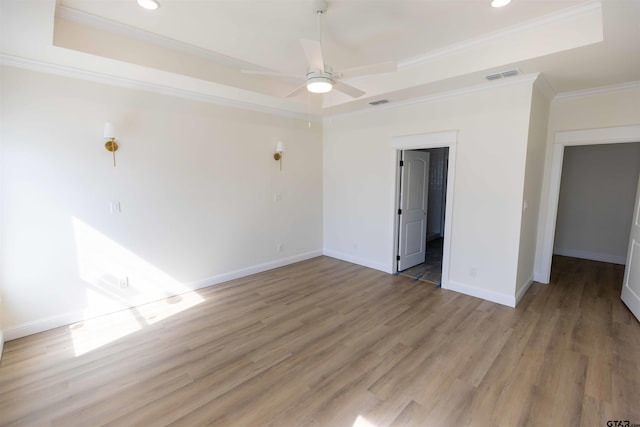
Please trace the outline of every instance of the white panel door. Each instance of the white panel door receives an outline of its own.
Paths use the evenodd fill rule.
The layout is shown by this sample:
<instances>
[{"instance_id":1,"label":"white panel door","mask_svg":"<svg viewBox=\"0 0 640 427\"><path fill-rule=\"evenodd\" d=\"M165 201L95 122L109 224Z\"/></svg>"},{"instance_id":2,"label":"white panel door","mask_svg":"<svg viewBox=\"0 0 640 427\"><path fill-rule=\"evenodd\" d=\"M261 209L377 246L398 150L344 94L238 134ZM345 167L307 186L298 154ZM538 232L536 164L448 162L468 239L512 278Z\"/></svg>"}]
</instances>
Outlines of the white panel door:
<instances>
[{"instance_id":1,"label":"white panel door","mask_svg":"<svg viewBox=\"0 0 640 427\"><path fill-rule=\"evenodd\" d=\"M640 320L640 183L639 181L637 192L633 217L630 235L628 252L621 296L621 298L637 319Z\"/></svg>"},{"instance_id":2,"label":"white panel door","mask_svg":"<svg viewBox=\"0 0 640 427\"><path fill-rule=\"evenodd\" d=\"M426 245L427 221L429 162L430 156L429 152L413 151L404 151L401 179L401 189L399 221L399 253L398 270L401 271L426 261Z\"/></svg>"}]
</instances>

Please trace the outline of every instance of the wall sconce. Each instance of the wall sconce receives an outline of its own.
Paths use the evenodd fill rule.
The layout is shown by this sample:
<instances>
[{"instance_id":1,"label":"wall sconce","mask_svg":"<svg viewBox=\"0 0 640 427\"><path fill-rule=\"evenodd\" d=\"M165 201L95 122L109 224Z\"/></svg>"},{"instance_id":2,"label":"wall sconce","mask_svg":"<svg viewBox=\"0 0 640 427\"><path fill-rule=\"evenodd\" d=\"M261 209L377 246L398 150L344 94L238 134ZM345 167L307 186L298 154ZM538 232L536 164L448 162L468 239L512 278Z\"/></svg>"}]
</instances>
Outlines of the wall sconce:
<instances>
[{"instance_id":1,"label":"wall sconce","mask_svg":"<svg viewBox=\"0 0 640 427\"><path fill-rule=\"evenodd\" d=\"M282 170L282 158L283 154L282 154L285 150L285 146L283 142L282 141L278 141L275 148L275 152L273 156L275 160L280 162L280 170Z\"/></svg>"},{"instance_id":2,"label":"wall sconce","mask_svg":"<svg viewBox=\"0 0 640 427\"><path fill-rule=\"evenodd\" d=\"M115 129L111 122L106 122L104 126L104 130L103 134L104 138L109 140L105 144L106 150L111 152L113 156L113 166L116 167L116 160L115 153L119 148L117 143L115 139Z\"/></svg>"}]
</instances>

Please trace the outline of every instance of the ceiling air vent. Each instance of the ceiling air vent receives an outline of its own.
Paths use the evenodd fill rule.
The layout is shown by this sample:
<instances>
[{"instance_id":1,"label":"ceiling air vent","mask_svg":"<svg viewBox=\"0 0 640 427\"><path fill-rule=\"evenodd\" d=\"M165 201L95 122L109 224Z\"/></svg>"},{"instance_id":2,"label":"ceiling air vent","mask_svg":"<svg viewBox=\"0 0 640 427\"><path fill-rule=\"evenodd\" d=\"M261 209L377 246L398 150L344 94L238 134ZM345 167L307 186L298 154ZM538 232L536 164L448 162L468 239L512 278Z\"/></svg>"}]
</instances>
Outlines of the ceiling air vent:
<instances>
[{"instance_id":1,"label":"ceiling air vent","mask_svg":"<svg viewBox=\"0 0 640 427\"><path fill-rule=\"evenodd\" d=\"M509 70L485 76L486 79L490 81L515 76L521 74L520 70L519 69L515 69L513 70Z\"/></svg>"},{"instance_id":2,"label":"ceiling air vent","mask_svg":"<svg viewBox=\"0 0 640 427\"><path fill-rule=\"evenodd\" d=\"M517 69L513 69L515 70L510 70L503 72L500 73L504 79L505 78L515 76L520 74L520 71Z\"/></svg>"},{"instance_id":3,"label":"ceiling air vent","mask_svg":"<svg viewBox=\"0 0 640 427\"><path fill-rule=\"evenodd\" d=\"M382 99L380 100L374 101L369 103L370 105L375 106L387 103L390 101L386 99Z\"/></svg>"}]
</instances>

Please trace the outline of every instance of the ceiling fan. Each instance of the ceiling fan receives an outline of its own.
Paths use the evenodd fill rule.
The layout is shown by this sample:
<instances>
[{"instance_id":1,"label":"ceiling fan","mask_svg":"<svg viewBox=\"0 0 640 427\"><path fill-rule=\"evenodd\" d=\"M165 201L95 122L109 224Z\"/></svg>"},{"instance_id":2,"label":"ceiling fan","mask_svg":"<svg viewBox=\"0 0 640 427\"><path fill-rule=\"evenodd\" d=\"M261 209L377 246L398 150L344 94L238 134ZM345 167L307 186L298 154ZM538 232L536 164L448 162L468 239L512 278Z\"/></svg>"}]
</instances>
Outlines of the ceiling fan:
<instances>
[{"instance_id":1,"label":"ceiling fan","mask_svg":"<svg viewBox=\"0 0 640 427\"><path fill-rule=\"evenodd\" d=\"M318 40L299 39L307 60L308 66L306 77L302 78L300 76L270 71L241 70L243 73L261 75L279 78L294 79L302 84L285 97L294 97L305 89L312 93L328 93L334 88L354 98L364 95L364 91L340 81L339 79L397 71L397 64L393 62L388 62L358 67L336 72L329 66L325 64L322 53L321 38L321 17L327 11L328 5L325 0L314 0L314 10L318 18Z\"/></svg>"}]
</instances>

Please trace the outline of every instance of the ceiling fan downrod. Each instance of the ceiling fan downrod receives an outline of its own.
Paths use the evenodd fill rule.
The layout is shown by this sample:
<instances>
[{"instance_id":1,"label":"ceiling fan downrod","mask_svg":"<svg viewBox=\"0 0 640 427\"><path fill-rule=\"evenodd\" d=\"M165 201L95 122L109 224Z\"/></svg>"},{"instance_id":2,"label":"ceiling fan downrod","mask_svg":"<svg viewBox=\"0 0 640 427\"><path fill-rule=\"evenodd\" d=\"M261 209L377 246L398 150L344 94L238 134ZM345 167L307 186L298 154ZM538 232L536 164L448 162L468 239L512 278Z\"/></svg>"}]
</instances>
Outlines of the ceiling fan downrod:
<instances>
[{"instance_id":1,"label":"ceiling fan downrod","mask_svg":"<svg viewBox=\"0 0 640 427\"><path fill-rule=\"evenodd\" d=\"M314 9L317 16L318 42L321 43L322 41L322 25L321 18L324 13L326 13L328 6L327 2L324 0L315 0L314 5ZM325 70L320 70L323 71Z\"/></svg>"}]
</instances>

